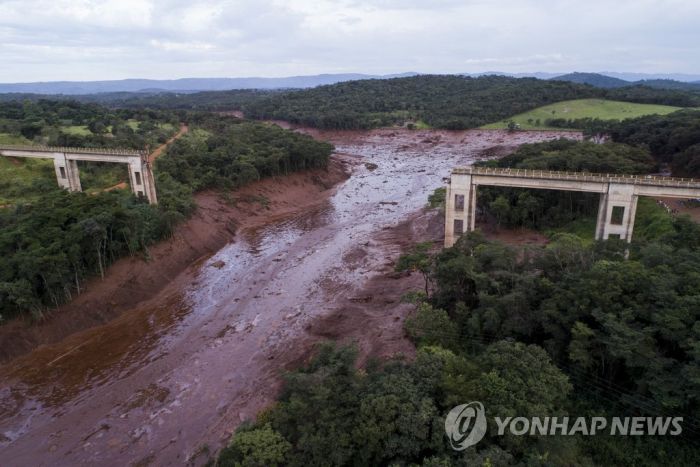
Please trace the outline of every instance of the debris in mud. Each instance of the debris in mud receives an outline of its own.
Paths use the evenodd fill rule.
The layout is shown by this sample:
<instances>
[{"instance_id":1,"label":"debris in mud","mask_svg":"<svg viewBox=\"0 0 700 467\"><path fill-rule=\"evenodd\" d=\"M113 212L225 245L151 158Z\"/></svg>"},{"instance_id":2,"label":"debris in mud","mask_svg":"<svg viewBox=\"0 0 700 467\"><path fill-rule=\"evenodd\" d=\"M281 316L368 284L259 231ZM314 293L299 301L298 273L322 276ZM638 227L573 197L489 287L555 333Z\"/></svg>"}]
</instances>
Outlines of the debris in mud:
<instances>
[{"instance_id":1,"label":"debris in mud","mask_svg":"<svg viewBox=\"0 0 700 467\"><path fill-rule=\"evenodd\" d=\"M403 271L397 272L399 271L394 271L390 273L386 276L392 279L399 279L410 276L410 271Z\"/></svg>"},{"instance_id":2,"label":"debris in mud","mask_svg":"<svg viewBox=\"0 0 700 467\"><path fill-rule=\"evenodd\" d=\"M510 154L516 150L518 146L496 145L482 150L477 156L478 159L489 159L500 158Z\"/></svg>"},{"instance_id":3,"label":"debris in mud","mask_svg":"<svg viewBox=\"0 0 700 467\"><path fill-rule=\"evenodd\" d=\"M216 338L220 339L226 336L226 334L230 331L236 332L236 328L230 325L227 325L217 333Z\"/></svg>"},{"instance_id":4,"label":"debris in mud","mask_svg":"<svg viewBox=\"0 0 700 467\"><path fill-rule=\"evenodd\" d=\"M220 269L227 263L223 262L225 261L219 260L215 262L210 265L215 268Z\"/></svg>"},{"instance_id":5,"label":"debris in mud","mask_svg":"<svg viewBox=\"0 0 700 467\"><path fill-rule=\"evenodd\" d=\"M369 296L357 297L352 297L348 299L348 300L352 302L367 303L371 301L372 301L373 297L372 295L367 295Z\"/></svg>"},{"instance_id":6,"label":"debris in mud","mask_svg":"<svg viewBox=\"0 0 700 467\"><path fill-rule=\"evenodd\" d=\"M373 171L377 169L378 167L378 165L374 163L368 162L364 164L366 168L370 171Z\"/></svg>"}]
</instances>

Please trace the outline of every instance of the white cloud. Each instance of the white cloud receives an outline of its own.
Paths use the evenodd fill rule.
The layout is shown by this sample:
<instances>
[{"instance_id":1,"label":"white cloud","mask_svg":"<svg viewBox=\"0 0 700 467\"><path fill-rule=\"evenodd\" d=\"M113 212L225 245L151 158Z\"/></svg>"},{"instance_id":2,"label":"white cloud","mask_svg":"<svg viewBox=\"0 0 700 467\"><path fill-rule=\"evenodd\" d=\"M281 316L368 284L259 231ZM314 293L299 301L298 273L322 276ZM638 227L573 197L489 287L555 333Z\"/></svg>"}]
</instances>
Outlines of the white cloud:
<instances>
[{"instance_id":1,"label":"white cloud","mask_svg":"<svg viewBox=\"0 0 700 467\"><path fill-rule=\"evenodd\" d=\"M619 70L623 71L700 73L700 2L693 0L619 0L613 3L606 0L420 0L49 0L0 0L0 59L3 64L2 82L71 79L103 79L133 77L172 78L188 76L275 76L351 71L378 73L408 71L431 72L524 71Z\"/></svg>"}]
</instances>

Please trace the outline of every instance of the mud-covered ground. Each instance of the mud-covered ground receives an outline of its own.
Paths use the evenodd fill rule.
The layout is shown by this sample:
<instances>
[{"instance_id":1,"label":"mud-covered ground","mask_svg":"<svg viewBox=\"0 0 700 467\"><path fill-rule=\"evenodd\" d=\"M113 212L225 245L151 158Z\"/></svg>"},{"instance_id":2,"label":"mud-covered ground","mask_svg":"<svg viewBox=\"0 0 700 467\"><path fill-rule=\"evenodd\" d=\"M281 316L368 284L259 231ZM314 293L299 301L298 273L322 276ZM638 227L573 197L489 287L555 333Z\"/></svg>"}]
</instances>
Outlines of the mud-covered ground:
<instances>
[{"instance_id":1,"label":"mud-covered ground","mask_svg":"<svg viewBox=\"0 0 700 467\"><path fill-rule=\"evenodd\" d=\"M223 199L217 192L200 192L195 197L198 208L193 216L177 228L172 237L148 248L148 252L119 260L109 268L104 280L96 278L83 285L83 293L69 303L57 309L48 311L38 324L29 320L15 320L0 326L0 363L24 354L43 344L56 343L73 333L105 323L155 297L190 267L196 268L198 264L235 239L237 230L267 224L275 219L287 217L330 196L334 186L348 178L354 160L338 157L332 160L327 169L317 169L281 177L274 177L253 183Z\"/></svg>"},{"instance_id":2,"label":"mud-covered ground","mask_svg":"<svg viewBox=\"0 0 700 467\"><path fill-rule=\"evenodd\" d=\"M399 300L406 291L422 286L419 276L395 276L392 266L402 249L419 240L441 241L442 219L438 212L424 210L428 194L441 185L453 166L470 164L478 158L502 155L520 144L561 137L558 132L444 131L379 130L366 132L323 132L308 130L311 135L334 142L339 158L352 162L353 175L331 192L308 191L315 202L287 215L248 225L242 223L236 230L235 240L168 281L154 297L131 306L110 322L76 333L55 343L41 347L0 367L0 457L2 465L106 465L203 463L243 420L249 419L273 400L279 388L281 373L307 358L314 342L326 338L358 342L363 356L411 355L413 348L403 337L402 322L412 308ZM171 248L188 249L187 240ZM223 224L212 223L210 228L223 229ZM111 306L106 302L93 305L99 308Z\"/></svg>"}]
</instances>

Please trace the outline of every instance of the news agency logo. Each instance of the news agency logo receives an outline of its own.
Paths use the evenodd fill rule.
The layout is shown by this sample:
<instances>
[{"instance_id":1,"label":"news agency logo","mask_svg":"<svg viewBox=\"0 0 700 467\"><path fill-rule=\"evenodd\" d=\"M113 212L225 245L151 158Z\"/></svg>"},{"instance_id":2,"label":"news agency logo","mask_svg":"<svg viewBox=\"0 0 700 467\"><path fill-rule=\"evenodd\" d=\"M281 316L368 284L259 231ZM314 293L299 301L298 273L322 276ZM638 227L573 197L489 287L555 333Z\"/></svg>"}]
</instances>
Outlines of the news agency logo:
<instances>
[{"instance_id":1,"label":"news agency logo","mask_svg":"<svg viewBox=\"0 0 700 467\"><path fill-rule=\"evenodd\" d=\"M493 435L504 436L507 429L510 434L517 436L529 435L534 436L573 436L577 435L590 436L604 433L613 436L677 436L681 434L683 417L555 417L493 417L497 430ZM483 439L487 430L487 420L483 403L476 401L454 407L447 415L445 421L445 430L452 448L458 452L475 445Z\"/></svg>"},{"instance_id":2,"label":"news agency logo","mask_svg":"<svg viewBox=\"0 0 700 467\"><path fill-rule=\"evenodd\" d=\"M480 402L470 402L472 403L459 405L453 408L448 414L445 420L445 429L451 445L454 450L461 451L478 443L485 435L487 428L487 424L484 407Z\"/></svg>"}]
</instances>

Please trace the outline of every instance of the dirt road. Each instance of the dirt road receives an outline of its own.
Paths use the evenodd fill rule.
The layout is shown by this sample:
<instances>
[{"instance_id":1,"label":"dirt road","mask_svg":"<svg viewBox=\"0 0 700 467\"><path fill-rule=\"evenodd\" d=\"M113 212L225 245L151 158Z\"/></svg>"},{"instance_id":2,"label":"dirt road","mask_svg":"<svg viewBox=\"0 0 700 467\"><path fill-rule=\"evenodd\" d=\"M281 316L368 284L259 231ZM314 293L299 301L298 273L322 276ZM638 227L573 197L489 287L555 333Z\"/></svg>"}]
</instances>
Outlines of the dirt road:
<instances>
[{"instance_id":1,"label":"dirt road","mask_svg":"<svg viewBox=\"0 0 700 467\"><path fill-rule=\"evenodd\" d=\"M378 166L357 164L353 176L337 188L330 198L303 212L238 232L236 239L199 265L175 278L158 296L123 313L119 318L35 351L0 368L0 457L3 465L147 465L200 464L228 438L232 430L272 401L279 387L280 372L297 364L308 355L310 343L319 337L343 338L356 336L369 347L392 340L385 353L411 351L401 340L400 324L406 308L396 302L402 291L381 292L387 286L377 282L392 266L402 246L427 235L439 235L434 226L441 221L421 212L429 193L441 185L453 166L469 164L485 154L499 153L524 142L543 141L561 136L555 132L530 132L470 131L464 132L381 130L366 132L309 132L315 136L333 141L339 154Z\"/></svg>"},{"instance_id":2,"label":"dirt road","mask_svg":"<svg viewBox=\"0 0 700 467\"><path fill-rule=\"evenodd\" d=\"M164 143L151 152L148 158L150 164L153 165L156 159L161 156L167 147L173 142L183 136L189 131L189 127L183 123L180 128L179 131ZM102 191L111 191L119 189L128 189L128 184L125 180L119 183L109 187L103 189Z\"/></svg>"},{"instance_id":3,"label":"dirt road","mask_svg":"<svg viewBox=\"0 0 700 467\"><path fill-rule=\"evenodd\" d=\"M160 157L167 147L173 142L183 136L189 131L189 127L183 123L180 128L178 132L167 141L163 144L156 148L149 156L149 163L153 164L158 157Z\"/></svg>"}]
</instances>

